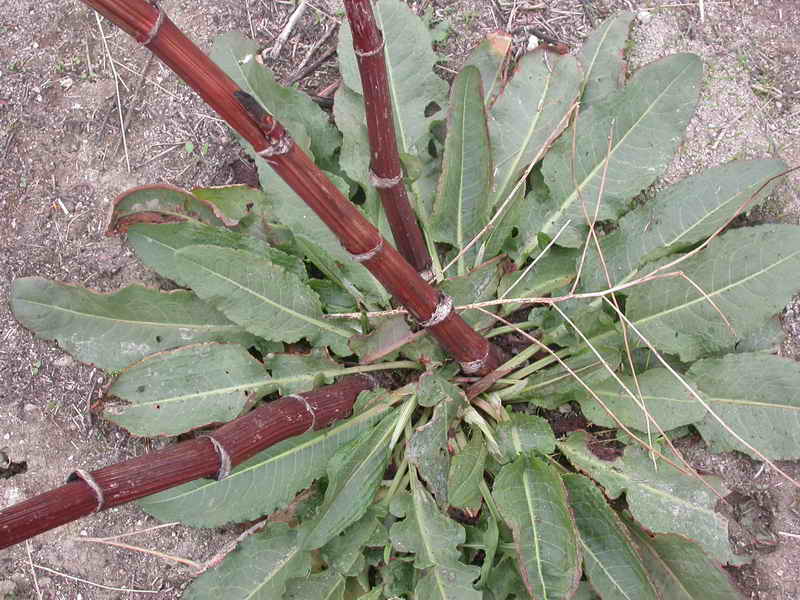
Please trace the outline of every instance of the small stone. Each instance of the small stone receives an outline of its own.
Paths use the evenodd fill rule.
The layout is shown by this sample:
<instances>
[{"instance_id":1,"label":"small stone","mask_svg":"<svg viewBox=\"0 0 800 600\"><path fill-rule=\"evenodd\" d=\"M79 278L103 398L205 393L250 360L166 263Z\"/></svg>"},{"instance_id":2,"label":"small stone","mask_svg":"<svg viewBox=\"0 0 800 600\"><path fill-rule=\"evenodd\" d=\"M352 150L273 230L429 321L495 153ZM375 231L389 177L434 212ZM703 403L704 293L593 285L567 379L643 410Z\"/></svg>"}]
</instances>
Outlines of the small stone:
<instances>
[{"instance_id":1,"label":"small stone","mask_svg":"<svg viewBox=\"0 0 800 600\"><path fill-rule=\"evenodd\" d=\"M25 412L32 412L36 410L37 406L34 404L30 403L26 403L23 408Z\"/></svg>"},{"instance_id":2,"label":"small stone","mask_svg":"<svg viewBox=\"0 0 800 600\"><path fill-rule=\"evenodd\" d=\"M527 51L531 51L537 48L540 42L539 38L538 37L534 35L530 35L528 40L527 47Z\"/></svg>"},{"instance_id":3,"label":"small stone","mask_svg":"<svg viewBox=\"0 0 800 600\"><path fill-rule=\"evenodd\" d=\"M39 577L38 581L40 589L41 588L45 588L49 587L52 583L52 579L48 577Z\"/></svg>"},{"instance_id":4,"label":"small stone","mask_svg":"<svg viewBox=\"0 0 800 600\"><path fill-rule=\"evenodd\" d=\"M637 14L637 19L643 24L648 24L652 19L652 13L646 10L640 10Z\"/></svg>"},{"instance_id":5,"label":"small stone","mask_svg":"<svg viewBox=\"0 0 800 600\"><path fill-rule=\"evenodd\" d=\"M69 355L66 354L54 360L53 363L56 367L64 368L73 366L75 364L75 360Z\"/></svg>"},{"instance_id":6,"label":"small stone","mask_svg":"<svg viewBox=\"0 0 800 600\"><path fill-rule=\"evenodd\" d=\"M59 82L62 88L65 89L69 89L74 84L73 79L69 77L64 77L66 78L62 78Z\"/></svg>"}]
</instances>

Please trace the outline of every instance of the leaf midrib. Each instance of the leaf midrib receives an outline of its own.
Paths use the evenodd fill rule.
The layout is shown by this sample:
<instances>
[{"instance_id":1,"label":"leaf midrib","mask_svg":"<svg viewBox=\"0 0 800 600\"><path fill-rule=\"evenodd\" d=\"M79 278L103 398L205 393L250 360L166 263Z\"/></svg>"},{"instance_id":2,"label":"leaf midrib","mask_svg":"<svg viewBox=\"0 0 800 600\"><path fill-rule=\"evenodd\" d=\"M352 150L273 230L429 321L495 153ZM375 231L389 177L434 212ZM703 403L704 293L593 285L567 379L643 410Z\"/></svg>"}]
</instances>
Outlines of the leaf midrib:
<instances>
[{"instance_id":1,"label":"leaf midrib","mask_svg":"<svg viewBox=\"0 0 800 600\"><path fill-rule=\"evenodd\" d=\"M231 329L243 329L238 325L232 323L229 325L211 325L168 323L163 323L147 321L134 321L130 319L123 319L82 312L56 305L47 304L27 299L17 299L17 302L24 302L54 310L58 310L62 312L84 318L138 326L162 327L192 329L202 329L211 330L218 329L222 330Z\"/></svg>"}]
</instances>

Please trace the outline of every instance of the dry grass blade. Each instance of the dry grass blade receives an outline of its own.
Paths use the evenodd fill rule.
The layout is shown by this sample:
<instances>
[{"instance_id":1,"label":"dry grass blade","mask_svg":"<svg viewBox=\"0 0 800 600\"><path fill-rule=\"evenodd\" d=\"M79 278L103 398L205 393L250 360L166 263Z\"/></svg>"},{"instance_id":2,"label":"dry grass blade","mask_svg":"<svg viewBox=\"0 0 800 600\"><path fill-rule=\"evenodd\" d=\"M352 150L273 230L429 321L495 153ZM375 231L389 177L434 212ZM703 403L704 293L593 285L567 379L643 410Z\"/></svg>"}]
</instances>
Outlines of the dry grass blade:
<instances>
[{"instance_id":1,"label":"dry grass blade","mask_svg":"<svg viewBox=\"0 0 800 600\"><path fill-rule=\"evenodd\" d=\"M83 538L72 538L76 541L102 544L151 555L162 559L177 562L189 566L195 572L202 570L202 565L192 560L167 554L162 552L142 547L119 542L112 541L106 538L85 537Z\"/></svg>"},{"instance_id":2,"label":"dry grass blade","mask_svg":"<svg viewBox=\"0 0 800 600\"><path fill-rule=\"evenodd\" d=\"M719 424L735 439L751 451L786 480L796 487L800 488L800 483L789 475L761 452L740 436L713 410L709 404L702 399L680 375L674 370L649 341L621 311L616 312L648 347L664 367L675 377L694 399L698 401ZM606 300L616 311L618 309L606 299Z\"/></svg>"},{"instance_id":3,"label":"dry grass blade","mask_svg":"<svg viewBox=\"0 0 800 600\"><path fill-rule=\"evenodd\" d=\"M655 454L680 472L688 476L697 477L719 497L721 497L719 493L699 476L690 466L686 469L677 464L668 457L639 437L623 423L577 373L572 369L551 349L540 341L522 330L518 330L519 334L525 337L555 358L558 363L590 394L624 432L639 443L649 451ZM477 309L510 327L514 327L512 323L501 317L482 308ZM613 370L601 357L601 361L612 374ZM672 450L681 458L684 463L688 465L677 450ZM669 443L669 438L665 436Z\"/></svg>"},{"instance_id":4,"label":"dry grass blade","mask_svg":"<svg viewBox=\"0 0 800 600\"><path fill-rule=\"evenodd\" d=\"M500 295L499 299L504 299L517 285L549 250L557 241L564 230L568 227L572 220L567 220L554 237L527 267L523 271L520 275L508 289Z\"/></svg>"},{"instance_id":5,"label":"dry grass blade","mask_svg":"<svg viewBox=\"0 0 800 600\"><path fill-rule=\"evenodd\" d=\"M119 88L119 77L116 70L112 56L109 49L107 40L104 34L99 13L95 12L94 14L102 42L106 53L108 57L110 66L114 80L116 97L121 133L123 147L125 155L127 169L129 174L131 171L131 166L127 143L124 120L122 112L122 106Z\"/></svg>"}]
</instances>

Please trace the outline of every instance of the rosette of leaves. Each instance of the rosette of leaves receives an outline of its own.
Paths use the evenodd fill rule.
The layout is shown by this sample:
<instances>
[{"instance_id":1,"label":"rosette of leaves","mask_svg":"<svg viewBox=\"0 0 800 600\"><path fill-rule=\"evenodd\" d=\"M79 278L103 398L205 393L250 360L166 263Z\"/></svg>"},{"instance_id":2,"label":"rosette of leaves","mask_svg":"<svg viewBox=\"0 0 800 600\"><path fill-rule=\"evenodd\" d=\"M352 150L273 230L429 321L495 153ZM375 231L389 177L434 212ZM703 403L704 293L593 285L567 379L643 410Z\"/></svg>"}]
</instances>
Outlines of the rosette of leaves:
<instances>
[{"instance_id":1,"label":"rosette of leaves","mask_svg":"<svg viewBox=\"0 0 800 600\"><path fill-rule=\"evenodd\" d=\"M671 443L693 428L714 451L735 450L769 462L797 457L800 438L800 366L773 353L782 333L774 317L798 289L800 227L768 224L730 229L729 222L766 198L787 166L775 159L733 161L669 185L654 185L670 163L695 108L702 79L702 61L691 53L664 57L625 77L624 49L632 16L623 12L600 25L574 57L532 52L510 65L511 37L495 33L476 48L449 88L432 73L436 59L426 25L400 0L380 0L375 8L384 36L395 123L408 187L433 256L438 285L462 306L482 303L462 313L469 323L515 352L500 374L476 384L460 377L428 337L411 329L402 315L385 315L389 297L257 155L261 191L240 186L184 191L159 186L132 190L116 201L110 230L125 233L141 261L185 289L166 293L134 286L108 296L35 278L16 281L11 304L20 322L87 362L119 374L105 416L141 435L172 435L234 417L273 392L294 393L356 369L418 367L426 372L397 390L364 392L351 416L326 430L287 440L247 461L222 481L198 481L149 497L140 506L155 517L205 527L250 520L293 506L292 524L271 524L194 582L186 597L266 598L565 599L718 599L738 597L721 566L744 562L728 545L728 521L714 507L728 492L719 478L694 473ZM219 38L211 55L237 83L284 123L295 139L385 234L390 235L377 195L368 180L369 156L360 82L347 27L343 27L338 51L343 81L335 97L333 121L302 92L278 86L251 41L233 34ZM565 432L551 425L563 410L582 412L591 427Z\"/></svg>"}]
</instances>

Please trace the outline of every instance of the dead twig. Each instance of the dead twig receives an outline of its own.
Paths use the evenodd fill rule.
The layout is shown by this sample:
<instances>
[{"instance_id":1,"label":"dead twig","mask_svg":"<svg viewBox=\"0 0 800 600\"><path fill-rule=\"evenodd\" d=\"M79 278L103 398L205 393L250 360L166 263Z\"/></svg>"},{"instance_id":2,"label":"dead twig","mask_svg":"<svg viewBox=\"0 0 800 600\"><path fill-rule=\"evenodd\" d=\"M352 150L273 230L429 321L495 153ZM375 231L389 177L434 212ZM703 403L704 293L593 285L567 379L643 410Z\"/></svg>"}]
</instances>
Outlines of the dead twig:
<instances>
[{"instance_id":1,"label":"dead twig","mask_svg":"<svg viewBox=\"0 0 800 600\"><path fill-rule=\"evenodd\" d=\"M107 41L103 31L99 13L95 12L94 14L103 45L109 60L110 67L114 78L116 98L121 131L122 141L125 154L126 163L128 172L131 173L131 168L124 124L124 119L122 113L122 106L119 88L119 79Z\"/></svg>"},{"instance_id":2,"label":"dead twig","mask_svg":"<svg viewBox=\"0 0 800 600\"><path fill-rule=\"evenodd\" d=\"M123 137L126 132L133 115L133 109L145 79L145 77L152 63L154 57L153 53L149 53L145 64L134 87L133 91L130 98L129 103L122 126ZM123 138L118 138L111 155L112 158L116 156L119 150Z\"/></svg>"},{"instance_id":3,"label":"dead twig","mask_svg":"<svg viewBox=\"0 0 800 600\"><path fill-rule=\"evenodd\" d=\"M297 23L302 17L307 7L307 0L302 0L290 17L280 34L276 39L275 43L269 53L270 57L274 59L278 57L284 45L290 36Z\"/></svg>"},{"instance_id":4,"label":"dead twig","mask_svg":"<svg viewBox=\"0 0 800 600\"><path fill-rule=\"evenodd\" d=\"M309 62L314 54L320 47L324 46L338 29L337 25L329 28L320 40L315 43L307 53L295 72L289 79L287 83L290 86L306 77L315 71L331 57L337 52L335 46L324 53L320 58L309 64Z\"/></svg>"}]
</instances>

